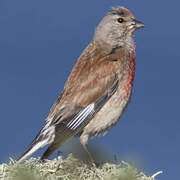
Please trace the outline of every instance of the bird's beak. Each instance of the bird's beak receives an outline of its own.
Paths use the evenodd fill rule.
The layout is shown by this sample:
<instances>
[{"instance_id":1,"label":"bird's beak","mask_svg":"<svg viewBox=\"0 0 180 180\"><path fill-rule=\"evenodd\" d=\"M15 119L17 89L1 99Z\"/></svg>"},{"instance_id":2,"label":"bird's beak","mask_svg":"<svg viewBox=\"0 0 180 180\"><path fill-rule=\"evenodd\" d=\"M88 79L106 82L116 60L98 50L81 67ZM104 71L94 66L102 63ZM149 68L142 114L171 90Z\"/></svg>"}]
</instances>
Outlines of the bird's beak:
<instances>
[{"instance_id":1,"label":"bird's beak","mask_svg":"<svg viewBox=\"0 0 180 180\"><path fill-rule=\"evenodd\" d=\"M134 20L133 22L136 29L137 29L145 27L145 24L135 19Z\"/></svg>"}]
</instances>

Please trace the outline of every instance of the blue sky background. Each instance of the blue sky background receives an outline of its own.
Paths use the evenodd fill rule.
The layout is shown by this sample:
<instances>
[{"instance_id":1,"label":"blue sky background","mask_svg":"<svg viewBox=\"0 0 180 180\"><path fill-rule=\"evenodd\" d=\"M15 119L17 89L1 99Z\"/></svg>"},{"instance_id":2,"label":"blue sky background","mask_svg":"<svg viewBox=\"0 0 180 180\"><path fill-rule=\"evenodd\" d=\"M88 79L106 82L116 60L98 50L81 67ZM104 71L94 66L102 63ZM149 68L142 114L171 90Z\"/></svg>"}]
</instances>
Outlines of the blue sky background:
<instances>
[{"instance_id":1,"label":"blue sky background","mask_svg":"<svg viewBox=\"0 0 180 180\"><path fill-rule=\"evenodd\" d=\"M86 46L91 40L93 35L94 29L110 7L116 5L124 6L130 9L134 14L138 20L143 21L147 27L136 32L136 42L137 64L135 81L132 99L121 121L105 136L88 142L90 147L96 145L102 149L106 149L112 155L113 153L117 155L119 160L137 159L145 170L149 175L162 169L165 172L156 179L162 180L179 179L180 147L180 117L179 119L180 81L180 52L179 48L180 40L180 19L179 11L180 1L176 0L172 1L156 0L149 1L139 0L134 1L126 0L103 0L99 1L95 0L88 1L80 0L73 1L67 0L55 0L51 1L43 0L0 0L0 109L1 115L0 138L1 142L0 153L0 162L7 162L9 157L16 157L22 153L32 140L42 126L50 108L63 88L63 86L76 60ZM72 153L72 149L65 147L65 149ZM35 156L41 155L42 151L35 154Z\"/></svg>"}]
</instances>

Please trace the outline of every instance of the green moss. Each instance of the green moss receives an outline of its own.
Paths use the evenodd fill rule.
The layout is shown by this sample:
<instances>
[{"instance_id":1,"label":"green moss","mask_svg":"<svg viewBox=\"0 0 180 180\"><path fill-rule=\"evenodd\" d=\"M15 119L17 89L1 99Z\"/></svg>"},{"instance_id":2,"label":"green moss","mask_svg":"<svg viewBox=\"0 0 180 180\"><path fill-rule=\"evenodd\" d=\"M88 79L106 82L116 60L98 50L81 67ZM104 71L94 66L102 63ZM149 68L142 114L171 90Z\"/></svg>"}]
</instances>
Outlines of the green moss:
<instances>
[{"instance_id":1,"label":"green moss","mask_svg":"<svg viewBox=\"0 0 180 180\"><path fill-rule=\"evenodd\" d=\"M152 176L148 177L143 173L138 171L138 169L124 162L118 165L113 163L103 163L97 166L93 165L91 166L75 158L71 155L64 160L59 156L58 159L50 160L45 161L47 162L41 163L37 160L39 159L32 158L28 160L21 164L16 162L11 159L9 164L0 164L0 180L155 180L155 176L162 172L159 172Z\"/></svg>"}]
</instances>

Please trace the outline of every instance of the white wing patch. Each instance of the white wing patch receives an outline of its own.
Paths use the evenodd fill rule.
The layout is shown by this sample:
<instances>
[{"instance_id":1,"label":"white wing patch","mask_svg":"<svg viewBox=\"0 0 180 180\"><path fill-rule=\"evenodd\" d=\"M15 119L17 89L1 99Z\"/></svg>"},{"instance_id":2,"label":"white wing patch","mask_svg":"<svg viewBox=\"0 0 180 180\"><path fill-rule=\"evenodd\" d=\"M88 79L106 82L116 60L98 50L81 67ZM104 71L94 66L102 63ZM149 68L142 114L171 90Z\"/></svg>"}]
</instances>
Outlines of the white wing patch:
<instances>
[{"instance_id":1,"label":"white wing patch","mask_svg":"<svg viewBox=\"0 0 180 180\"><path fill-rule=\"evenodd\" d=\"M73 130L77 129L83 122L88 116L89 115L93 113L94 111L94 103L91 104L86 107L86 108L81 111L80 112L74 119L67 124L67 127Z\"/></svg>"}]
</instances>

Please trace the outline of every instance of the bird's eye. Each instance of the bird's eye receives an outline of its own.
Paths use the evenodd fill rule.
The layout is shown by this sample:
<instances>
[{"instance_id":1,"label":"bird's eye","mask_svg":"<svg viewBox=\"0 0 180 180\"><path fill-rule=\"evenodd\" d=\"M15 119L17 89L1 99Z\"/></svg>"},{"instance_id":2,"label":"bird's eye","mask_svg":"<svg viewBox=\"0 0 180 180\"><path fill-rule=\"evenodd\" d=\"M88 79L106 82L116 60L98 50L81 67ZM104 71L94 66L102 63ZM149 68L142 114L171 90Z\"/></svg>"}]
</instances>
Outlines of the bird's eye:
<instances>
[{"instance_id":1,"label":"bird's eye","mask_svg":"<svg viewBox=\"0 0 180 180\"><path fill-rule=\"evenodd\" d=\"M123 18L118 18L117 20L119 23L123 23L124 21L124 19Z\"/></svg>"}]
</instances>

